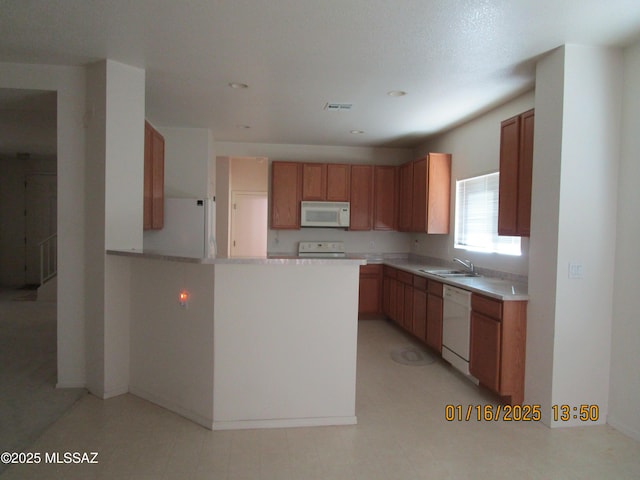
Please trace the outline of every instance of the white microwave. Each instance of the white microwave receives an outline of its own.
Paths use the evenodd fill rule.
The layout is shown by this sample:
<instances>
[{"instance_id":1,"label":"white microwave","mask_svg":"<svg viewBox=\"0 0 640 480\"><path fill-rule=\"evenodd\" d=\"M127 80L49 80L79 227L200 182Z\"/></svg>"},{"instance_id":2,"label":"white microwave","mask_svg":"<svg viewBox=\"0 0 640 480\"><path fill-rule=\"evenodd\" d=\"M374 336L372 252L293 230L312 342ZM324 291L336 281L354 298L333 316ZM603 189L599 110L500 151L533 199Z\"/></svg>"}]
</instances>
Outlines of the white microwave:
<instances>
[{"instance_id":1,"label":"white microwave","mask_svg":"<svg viewBox=\"0 0 640 480\"><path fill-rule=\"evenodd\" d=\"M349 202L326 202L304 201L301 204L301 227L327 227L348 228L350 219L350 206Z\"/></svg>"}]
</instances>

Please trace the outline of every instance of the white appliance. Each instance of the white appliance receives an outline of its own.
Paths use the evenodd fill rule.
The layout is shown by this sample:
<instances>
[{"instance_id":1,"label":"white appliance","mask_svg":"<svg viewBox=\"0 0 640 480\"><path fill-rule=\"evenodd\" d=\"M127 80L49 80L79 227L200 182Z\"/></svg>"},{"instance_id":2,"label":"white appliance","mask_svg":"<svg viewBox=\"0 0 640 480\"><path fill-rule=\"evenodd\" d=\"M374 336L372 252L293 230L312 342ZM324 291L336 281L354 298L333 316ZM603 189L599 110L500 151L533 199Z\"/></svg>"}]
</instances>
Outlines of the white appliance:
<instances>
[{"instance_id":1,"label":"white appliance","mask_svg":"<svg viewBox=\"0 0 640 480\"><path fill-rule=\"evenodd\" d=\"M457 369L476 383L477 381L469 372L471 295L471 292L447 285L443 286L443 295L444 299L443 310L442 351L442 357Z\"/></svg>"},{"instance_id":2,"label":"white appliance","mask_svg":"<svg viewBox=\"0 0 640 480\"><path fill-rule=\"evenodd\" d=\"M301 227L326 227L349 228L350 206L349 202L317 202L303 201L301 204Z\"/></svg>"},{"instance_id":3,"label":"white appliance","mask_svg":"<svg viewBox=\"0 0 640 480\"><path fill-rule=\"evenodd\" d=\"M346 257L344 242L340 241L299 241L298 256L305 258L342 258Z\"/></svg>"},{"instance_id":4,"label":"white appliance","mask_svg":"<svg viewBox=\"0 0 640 480\"><path fill-rule=\"evenodd\" d=\"M143 246L145 251L179 256L201 258L214 258L216 254L215 231L215 199L179 198L164 198L164 227L160 230L146 230L143 235Z\"/></svg>"}]
</instances>

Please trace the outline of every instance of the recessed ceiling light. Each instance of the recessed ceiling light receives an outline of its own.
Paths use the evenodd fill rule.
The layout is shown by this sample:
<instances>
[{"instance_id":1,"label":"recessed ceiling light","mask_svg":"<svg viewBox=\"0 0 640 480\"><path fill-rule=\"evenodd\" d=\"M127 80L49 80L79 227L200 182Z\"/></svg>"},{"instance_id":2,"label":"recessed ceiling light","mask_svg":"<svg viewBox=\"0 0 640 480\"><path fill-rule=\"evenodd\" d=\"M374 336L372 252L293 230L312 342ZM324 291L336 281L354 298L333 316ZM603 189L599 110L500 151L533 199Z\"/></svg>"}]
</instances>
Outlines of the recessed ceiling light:
<instances>
[{"instance_id":1,"label":"recessed ceiling light","mask_svg":"<svg viewBox=\"0 0 640 480\"><path fill-rule=\"evenodd\" d=\"M355 130L350 130L350 133L353 134L362 134L366 133L362 130L357 130L353 129Z\"/></svg>"},{"instance_id":2,"label":"recessed ceiling light","mask_svg":"<svg viewBox=\"0 0 640 480\"><path fill-rule=\"evenodd\" d=\"M392 90L387 93L388 96L395 97L399 97L404 96L408 93L407 92L399 90Z\"/></svg>"},{"instance_id":3,"label":"recessed ceiling light","mask_svg":"<svg viewBox=\"0 0 640 480\"><path fill-rule=\"evenodd\" d=\"M232 82L228 84L229 86L230 87L234 89L247 89L248 87L248 85L243 83L236 82Z\"/></svg>"},{"instance_id":4,"label":"recessed ceiling light","mask_svg":"<svg viewBox=\"0 0 640 480\"><path fill-rule=\"evenodd\" d=\"M242 129L249 129L252 127L248 125L236 125L237 128Z\"/></svg>"}]
</instances>

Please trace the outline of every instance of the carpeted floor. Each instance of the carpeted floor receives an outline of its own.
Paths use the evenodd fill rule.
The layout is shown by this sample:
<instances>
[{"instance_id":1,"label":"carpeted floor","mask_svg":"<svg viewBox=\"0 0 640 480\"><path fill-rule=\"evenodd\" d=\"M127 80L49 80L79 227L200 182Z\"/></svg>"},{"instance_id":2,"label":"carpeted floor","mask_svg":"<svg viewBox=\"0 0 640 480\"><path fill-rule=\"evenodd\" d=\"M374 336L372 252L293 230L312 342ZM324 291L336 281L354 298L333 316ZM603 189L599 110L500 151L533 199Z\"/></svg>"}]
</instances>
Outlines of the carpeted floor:
<instances>
[{"instance_id":1,"label":"carpeted floor","mask_svg":"<svg viewBox=\"0 0 640 480\"><path fill-rule=\"evenodd\" d=\"M23 296L31 292L16 291L13 293L4 291L0 298L0 452L18 452L34 441L45 429L71 407L86 391L82 389L56 389L56 303L31 301ZM0 473L6 467L0 463Z\"/></svg>"}]
</instances>

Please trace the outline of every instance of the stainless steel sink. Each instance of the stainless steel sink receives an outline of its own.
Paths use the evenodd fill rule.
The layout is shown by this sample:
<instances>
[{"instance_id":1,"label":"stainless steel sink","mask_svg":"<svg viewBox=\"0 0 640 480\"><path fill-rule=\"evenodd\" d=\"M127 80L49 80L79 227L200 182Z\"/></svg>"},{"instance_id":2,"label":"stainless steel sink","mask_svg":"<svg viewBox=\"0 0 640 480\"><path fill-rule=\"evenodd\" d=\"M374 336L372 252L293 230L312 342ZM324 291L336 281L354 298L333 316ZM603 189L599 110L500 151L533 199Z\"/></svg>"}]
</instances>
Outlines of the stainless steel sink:
<instances>
[{"instance_id":1,"label":"stainless steel sink","mask_svg":"<svg viewBox=\"0 0 640 480\"><path fill-rule=\"evenodd\" d=\"M467 271L462 270L442 269L435 269L437 270L431 269L432 270L426 269L421 269L420 271L430 274L438 276L443 278L460 277L478 277L478 274Z\"/></svg>"}]
</instances>

